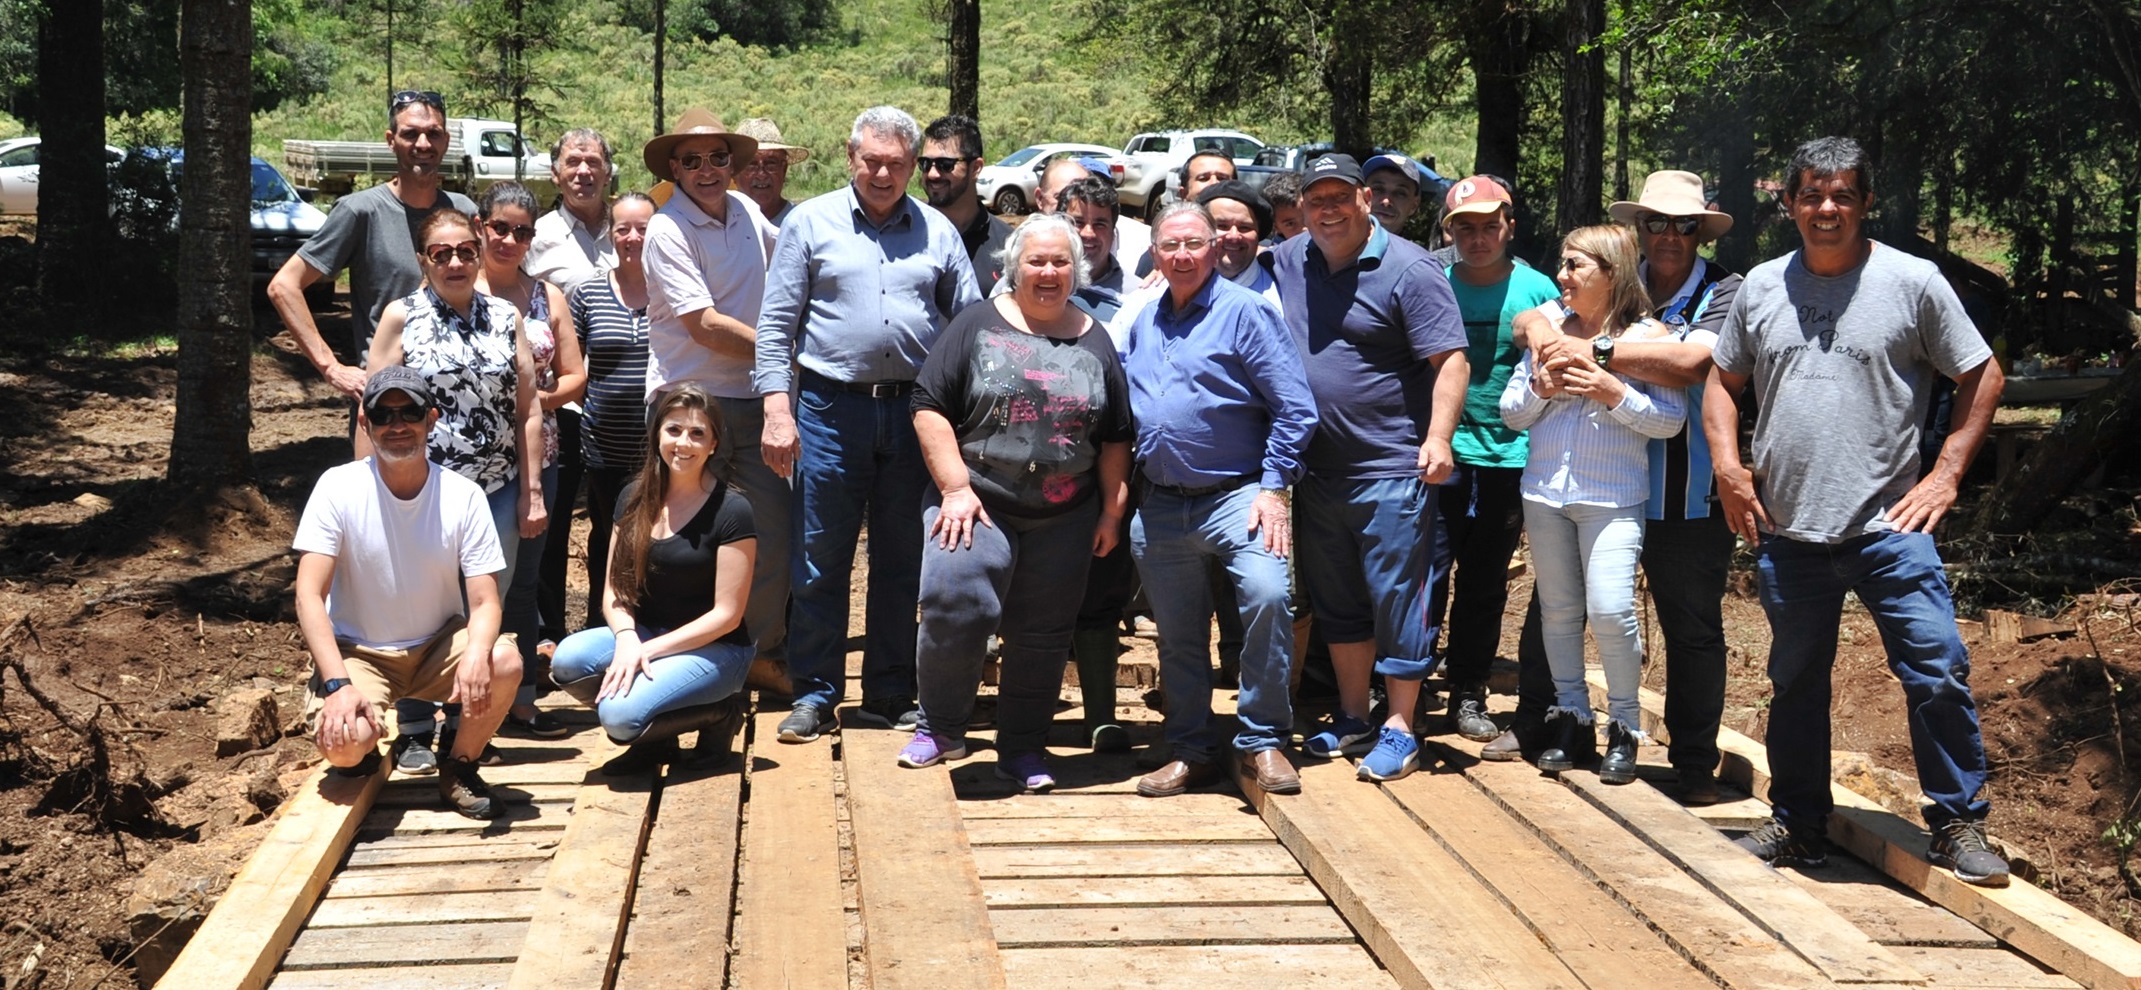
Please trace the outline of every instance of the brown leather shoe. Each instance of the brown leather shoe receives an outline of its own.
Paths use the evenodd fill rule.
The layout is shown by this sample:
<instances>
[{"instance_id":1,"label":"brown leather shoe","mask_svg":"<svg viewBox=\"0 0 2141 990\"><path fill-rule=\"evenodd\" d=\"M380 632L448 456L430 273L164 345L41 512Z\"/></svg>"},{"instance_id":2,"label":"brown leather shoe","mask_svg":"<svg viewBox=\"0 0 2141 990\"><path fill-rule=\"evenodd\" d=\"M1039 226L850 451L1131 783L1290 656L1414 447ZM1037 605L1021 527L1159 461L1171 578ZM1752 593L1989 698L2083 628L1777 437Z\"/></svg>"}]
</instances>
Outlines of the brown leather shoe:
<instances>
[{"instance_id":1,"label":"brown leather shoe","mask_svg":"<svg viewBox=\"0 0 2141 990\"><path fill-rule=\"evenodd\" d=\"M1224 772L1216 763L1192 762L1176 760L1138 780L1137 790L1140 795L1148 797L1169 797L1184 793L1190 789L1216 783L1224 777Z\"/></svg>"},{"instance_id":2,"label":"brown leather shoe","mask_svg":"<svg viewBox=\"0 0 2141 990\"><path fill-rule=\"evenodd\" d=\"M1301 782L1297 772L1280 749L1274 748L1260 751L1249 756L1248 761L1254 773L1258 786L1267 793L1288 794L1300 793Z\"/></svg>"},{"instance_id":3,"label":"brown leather shoe","mask_svg":"<svg viewBox=\"0 0 2141 990\"><path fill-rule=\"evenodd\" d=\"M1507 730L1483 747L1480 754L1481 760L1497 762L1515 762L1522 759L1522 745L1514 728Z\"/></svg>"}]
</instances>

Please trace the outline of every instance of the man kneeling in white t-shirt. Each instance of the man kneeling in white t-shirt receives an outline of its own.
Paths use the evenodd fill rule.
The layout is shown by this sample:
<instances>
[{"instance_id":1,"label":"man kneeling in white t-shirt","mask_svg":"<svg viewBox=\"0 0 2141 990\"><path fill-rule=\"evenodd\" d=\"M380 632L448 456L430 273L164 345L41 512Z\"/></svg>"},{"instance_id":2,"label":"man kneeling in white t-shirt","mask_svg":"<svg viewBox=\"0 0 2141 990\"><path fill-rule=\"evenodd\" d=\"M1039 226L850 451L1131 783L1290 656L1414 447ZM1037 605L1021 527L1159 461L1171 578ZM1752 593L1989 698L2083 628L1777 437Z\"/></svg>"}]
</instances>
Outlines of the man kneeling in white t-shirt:
<instances>
[{"instance_id":1,"label":"man kneeling in white t-shirt","mask_svg":"<svg viewBox=\"0 0 2141 990\"><path fill-rule=\"evenodd\" d=\"M451 809L476 820L499 817L504 808L477 774L477 760L507 712L522 671L513 636L500 636L501 596L495 575L506 567L484 494L474 483L427 460L427 437L438 416L429 386L420 373L401 365L375 370L364 388L359 424L372 441L372 456L324 472L308 501L292 547L301 553L295 586L299 626L315 666L309 710L317 747L338 774L364 776L377 772L384 706L403 697L462 704L462 725L438 779L441 798Z\"/></svg>"}]
</instances>

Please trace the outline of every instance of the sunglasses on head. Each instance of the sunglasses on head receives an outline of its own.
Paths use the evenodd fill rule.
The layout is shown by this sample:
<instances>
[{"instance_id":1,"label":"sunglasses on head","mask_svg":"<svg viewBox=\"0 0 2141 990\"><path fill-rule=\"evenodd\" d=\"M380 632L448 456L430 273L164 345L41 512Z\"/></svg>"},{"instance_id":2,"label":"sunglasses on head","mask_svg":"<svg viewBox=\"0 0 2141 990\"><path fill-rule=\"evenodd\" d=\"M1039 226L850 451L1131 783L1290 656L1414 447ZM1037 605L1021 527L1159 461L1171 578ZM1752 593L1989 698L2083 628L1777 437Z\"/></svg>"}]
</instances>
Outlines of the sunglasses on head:
<instances>
[{"instance_id":1,"label":"sunglasses on head","mask_svg":"<svg viewBox=\"0 0 2141 990\"><path fill-rule=\"evenodd\" d=\"M702 167L725 168L729 166L732 160L732 153L726 150L708 153L689 153L674 157L673 161L684 171L696 171Z\"/></svg>"},{"instance_id":2,"label":"sunglasses on head","mask_svg":"<svg viewBox=\"0 0 2141 990\"><path fill-rule=\"evenodd\" d=\"M385 427L400 423L414 425L422 424L427 414L427 410L414 404L397 406L375 405L365 409L367 420L375 427Z\"/></svg>"},{"instance_id":3,"label":"sunglasses on head","mask_svg":"<svg viewBox=\"0 0 2141 990\"><path fill-rule=\"evenodd\" d=\"M918 157L916 161L918 166L925 175L932 171L944 174L951 174L965 159L955 157Z\"/></svg>"},{"instance_id":4,"label":"sunglasses on head","mask_svg":"<svg viewBox=\"0 0 2141 990\"><path fill-rule=\"evenodd\" d=\"M465 264L473 264L481 254L477 242L469 241L454 245L441 244L428 246L425 250L425 257L435 266L443 266L450 259L457 258Z\"/></svg>"},{"instance_id":5,"label":"sunglasses on head","mask_svg":"<svg viewBox=\"0 0 2141 990\"><path fill-rule=\"evenodd\" d=\"M424 104L443 114L443 99L440 93L433 91L403 90L395 93L390 97L390 116L413 104Z\"/></svg>"},{"instance_id":6,"label":"sunglasses on head","mask_svg":"<svg viewBox=\"0 0 2141 990\"><path fill-rule=\"evenodd\" d=\"M494 235L502 239L507 238L525 243L531 241L535 233L535 228L531 225L514 225L502 220L490 220L485 225Z\"/></svg>"},{"instance_id":7,"label":"sunglasses on head","mask_svg":"<svg viewBox=\"0 0 2141 990\"><path fill-rule=\"evenodd\" d=\"M1642 217L1640 222L1645 230L1652 234L1663 234L1670 228L1682 236L1692 236L1699 230L1704 218L1699 216L1669 216L1650 214Z\"/></svg>"}]
</instances>

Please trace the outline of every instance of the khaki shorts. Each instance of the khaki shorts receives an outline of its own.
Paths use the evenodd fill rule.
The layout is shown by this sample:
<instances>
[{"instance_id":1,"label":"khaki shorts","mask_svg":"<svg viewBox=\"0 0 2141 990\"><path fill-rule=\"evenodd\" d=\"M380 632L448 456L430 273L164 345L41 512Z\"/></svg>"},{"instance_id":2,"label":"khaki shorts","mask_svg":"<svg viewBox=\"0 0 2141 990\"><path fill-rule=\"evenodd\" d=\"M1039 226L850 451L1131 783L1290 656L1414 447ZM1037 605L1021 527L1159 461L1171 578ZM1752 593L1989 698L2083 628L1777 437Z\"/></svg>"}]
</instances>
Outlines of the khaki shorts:
<instances>
[{"instance_id":1,"label":"khaki shorts","mask_svg":"<svg viewBox=\"0 0 2141 990\"><path fill-rule=\"evenodd\" d=\"M371 707L377 720L391 702L405 698L445 703L452 697L458 666L469 645L465 618L457 616L425 643L406 649L378 649L338 640L348 679ZM307 732L315 732L317 715L324 707L320 674L316 670L308 683ZM517 643L514 634L501 634L497 640L502 646Z\"/></svg>"}]
</instances>

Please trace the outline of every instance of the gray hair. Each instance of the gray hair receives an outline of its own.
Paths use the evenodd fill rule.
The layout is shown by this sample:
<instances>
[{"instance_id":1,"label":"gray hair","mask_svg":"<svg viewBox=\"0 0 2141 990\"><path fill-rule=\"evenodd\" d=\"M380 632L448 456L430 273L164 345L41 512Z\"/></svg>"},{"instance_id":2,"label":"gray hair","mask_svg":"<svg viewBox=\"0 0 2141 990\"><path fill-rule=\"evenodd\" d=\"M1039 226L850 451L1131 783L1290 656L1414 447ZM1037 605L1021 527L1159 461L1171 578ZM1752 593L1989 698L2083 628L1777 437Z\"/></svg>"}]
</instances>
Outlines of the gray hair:
<instances>
[{"instance_id":1,"label":"gray hair","mask_svg":"<svg viewBox=\"0 0 2141 990\"><path fill-rule=\"evenodd\" d=\"M614 169L614 157L612 150L605 137L597 129L586 127L571 129L561 135L552 145L550 152L554 168L556 162L560 159L565 148L576 145L591 144L599 148L606 167Z\"/></svg>"},{"instance_id":2,"label":"gray hair","mask_svg":"<svg viewBox=\"0 0 2141 990\"><path fill-rule=\"evenodd\" d=\"M907 146L911 155L918 155L922 144L921 129L916 120L904 110L888 105L880 105L864 110L854 121L848 143L848 149L851 154L859 149L865 134L897 137Z\"/></svg>"},{"instance_id":3,"label":"gray hair","mask_svg":"<svg viewBox=\"0 0 2141 990\"><path fill-rule=\"evenodd\" d=\"M1089 264L1084 255L1083 243L1077 231L1065 217L1059 214L1039 214L1030 217L1011 231L997 257L1004 267L1001 279L1007 286L1007 291L1016 291L1020 280L1021 261L1028 241L1037 234L1053 232L1067 237L1073 262L1074 290L1087 287L1090 282Z\"/></svg>"},{"instance_id":4,"label":"gray hair","mask_svg":"<svg viewBox=\"0 0 2141 990\"><path fill-rule=\"evenodd\" d=\"M1208 209L1202 204L1189 202L1177 201L1163 207L1150 223L1157 242L1159 227L1174 217L1187 214L1195 216L1205 228L1208 235L1216 236L1216 225Z\"/></svg>"}]
</instances>

